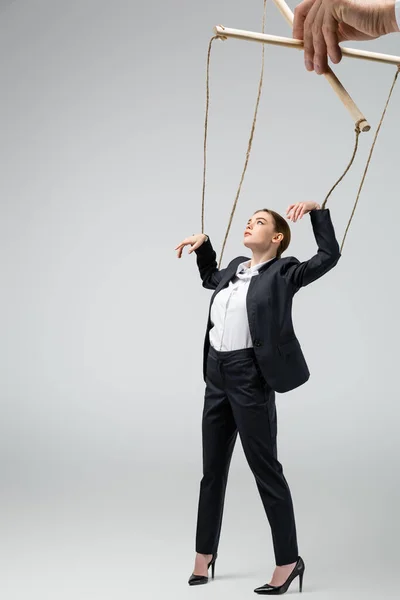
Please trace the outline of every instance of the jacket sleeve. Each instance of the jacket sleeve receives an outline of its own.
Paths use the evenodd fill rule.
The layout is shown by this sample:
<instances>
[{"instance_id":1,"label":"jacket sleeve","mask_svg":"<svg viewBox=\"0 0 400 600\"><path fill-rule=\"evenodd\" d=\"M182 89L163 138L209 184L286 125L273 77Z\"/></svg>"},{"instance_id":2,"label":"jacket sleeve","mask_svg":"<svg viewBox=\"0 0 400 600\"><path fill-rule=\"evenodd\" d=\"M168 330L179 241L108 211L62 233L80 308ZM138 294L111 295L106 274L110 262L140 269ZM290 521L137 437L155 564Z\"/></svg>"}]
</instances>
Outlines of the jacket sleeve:
<instances>
[{"instance_id":1,"label":"jacket sleeve","mask_svg":"<svg viewBox=\"0 0 400 600\"><path fill-rule=\"evenodd\" d=\"M216 254L212 246L209 237L196 251L195 249L197 263L203 287L207 289L215 290L220 282L226 270L227 269L218 270L216 258Z\"/></svg>"},{"instance_id":2,"label":"jacket sleeve","mask_svg":"<svg viewBox=\"0 0 400 600\"><path fill-rule=\"evenodd\" d=\"M310 216L315 238L317 243L318 249L317 253L308 260L303 262L293 257L288 258L284 268L283 276L298 289L311 283L325 274L337 264L341 255L339 245L336 239L334 228L331 220L329 208L310 211Z\"/></svg>"}]
</instances>

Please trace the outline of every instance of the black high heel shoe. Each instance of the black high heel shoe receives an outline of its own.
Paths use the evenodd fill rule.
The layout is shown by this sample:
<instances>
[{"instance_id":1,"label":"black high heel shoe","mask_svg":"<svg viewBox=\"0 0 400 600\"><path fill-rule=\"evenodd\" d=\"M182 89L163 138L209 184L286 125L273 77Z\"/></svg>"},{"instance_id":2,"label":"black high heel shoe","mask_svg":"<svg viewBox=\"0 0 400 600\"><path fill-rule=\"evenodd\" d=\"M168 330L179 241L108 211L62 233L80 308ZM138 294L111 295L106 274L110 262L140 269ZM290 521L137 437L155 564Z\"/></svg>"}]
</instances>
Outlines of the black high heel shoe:
<instances>
[{"instance_id":1,"label":"black high heel shoe","mask_svg":"<svg viewBox=\"0 0 400 600\"><path fill-rule=\"evenodd\" d=\"M208 583L208 576L203 576L192 574L189 579L188 581L189 585L197 585L204 584ZM212 570L212 579L214 579L215 569L215 564L218 554L219 553L215 553L212 557L211 561L208 564L207 569L211 566Z\"/></svg>"},{"instance_id":2,"label":"black high heel shoe","mask_svg":"<svg viewBox=\"0 0 400 600\"><path fill-rule=\"evenodd\" d=\"M299 591L302 592L303 577L305 569L305 565L303 559L299 556L296 564L286 581L280 586L271 586L270 584L266 584L262 586L255 589L254 592L259 594L270 595L275 595L284 594L288 589L292 581L299 575Z\"/></svg>"}]
</instances>

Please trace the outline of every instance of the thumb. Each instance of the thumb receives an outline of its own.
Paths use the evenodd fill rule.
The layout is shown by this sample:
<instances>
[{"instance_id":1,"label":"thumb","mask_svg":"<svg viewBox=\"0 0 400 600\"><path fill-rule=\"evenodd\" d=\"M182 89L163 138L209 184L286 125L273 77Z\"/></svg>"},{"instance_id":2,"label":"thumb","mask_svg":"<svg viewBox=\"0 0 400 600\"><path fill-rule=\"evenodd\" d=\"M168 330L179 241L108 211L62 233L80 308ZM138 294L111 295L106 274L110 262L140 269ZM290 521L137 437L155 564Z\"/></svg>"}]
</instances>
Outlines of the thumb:
<instances>
[{"instance_id":1,"label":"thumb","mask_svg":"<svg viewBox=\"0 0 400 600\"><path fill-rule=\"evenodd\" d=\"M190 249L189 248L188 254L190 254L199 247L199 243L197 242L195 242Z\"/></svg>"}]
</instances>

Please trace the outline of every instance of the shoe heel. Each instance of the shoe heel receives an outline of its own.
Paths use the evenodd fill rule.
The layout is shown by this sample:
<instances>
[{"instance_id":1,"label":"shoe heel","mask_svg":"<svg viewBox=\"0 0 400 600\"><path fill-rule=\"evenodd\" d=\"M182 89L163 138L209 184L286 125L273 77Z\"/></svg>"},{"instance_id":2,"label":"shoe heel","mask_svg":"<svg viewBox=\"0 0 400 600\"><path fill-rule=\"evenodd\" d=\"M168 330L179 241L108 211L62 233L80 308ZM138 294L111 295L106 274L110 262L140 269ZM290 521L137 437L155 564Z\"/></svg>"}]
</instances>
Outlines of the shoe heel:
<instances>
[{"instance_id":1,"label":"shoe heel","mask_svg":"<svg viewBox=\"0 0 400 600\"><path fill-rule=\"evenodd\" d=\"M303 579L304 571L299 574L299 592L302 592L303 583Z\"/></svg>"},{"instance_id":2,"label":"shoe heel","mask_svg":"<svg viewBox=\"0 0 400 600\"><path fill-rule=\"evenodd\" d=\"M214 561L211 566L211 571L212 579L214 579L215 569L215 561Z\"/></svg>"}]
</instances>

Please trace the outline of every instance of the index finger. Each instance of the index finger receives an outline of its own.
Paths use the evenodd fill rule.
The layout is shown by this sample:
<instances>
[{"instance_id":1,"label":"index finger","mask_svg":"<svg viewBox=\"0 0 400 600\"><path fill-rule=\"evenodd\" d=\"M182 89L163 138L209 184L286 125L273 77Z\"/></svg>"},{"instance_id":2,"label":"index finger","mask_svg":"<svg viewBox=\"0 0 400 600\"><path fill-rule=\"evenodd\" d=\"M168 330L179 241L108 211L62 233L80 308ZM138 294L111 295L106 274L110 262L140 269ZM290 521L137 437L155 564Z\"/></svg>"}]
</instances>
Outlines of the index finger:
<instances>
[{"instance_id":1,"label":"index finger","mask_svg":"<svg viewBox=\"0 0 400 600\"><path fill-rule=\"evenodd\" d=\"M296 39L303 40L304 30L304 23L307 16L314 3L317 0L304 0L294 8L293 34L293 38Z\"/></svg>"},{"instance_id":2,"label":"index finger","mask_svg":"<svg viewBox=\"0 0 400 600\"><path fill-rule=\"evenodd\" d=\"M188 238L186 238L178 245L182 246L180 245L186 245L190 243L191 243L190 238L186 237Z\"/></svg>"}]
</instances>

